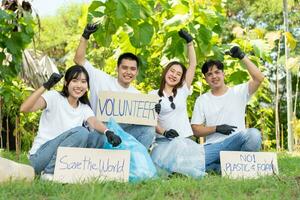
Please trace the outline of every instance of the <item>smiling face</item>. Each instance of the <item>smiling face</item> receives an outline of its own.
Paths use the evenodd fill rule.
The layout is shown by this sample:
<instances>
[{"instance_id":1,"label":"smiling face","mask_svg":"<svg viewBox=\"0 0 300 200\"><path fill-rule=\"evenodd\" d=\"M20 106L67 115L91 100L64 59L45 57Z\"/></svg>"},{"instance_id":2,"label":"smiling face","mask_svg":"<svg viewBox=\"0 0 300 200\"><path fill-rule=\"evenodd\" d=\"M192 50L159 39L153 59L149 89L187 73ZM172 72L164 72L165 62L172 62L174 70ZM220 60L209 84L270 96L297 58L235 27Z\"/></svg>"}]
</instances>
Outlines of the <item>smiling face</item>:
<instances>
[{"instance_id":1,"label":"smiling face","mask_svg":"<svg viewBox=\"0 0 300 200\"><path fill-rule=\"evenodd\" d=\"M175 87L180 81L182 77L183 73L182 67L179 64L175 64L171 66L167 72L165 76L165 84L169 85L167 86Z\"/></svg>"},{"instance_id":2,"label":"smiling face","mask_svg":"<svg viewBox=\"0 0 300 200\"><path fill-rule=\"evenodd\" d=\"M88 90L88 84L86 75L84 73L80 73L75 79L75 77L71 79L71 80L67 85L66 81L65 83L68 88L68 94L69 94L68 98L77 99L78 99L84 95Z\"/></svg>"},{"instance_id":3,"label":"smiling face","mask_svg":"<svg viewBox=\"0 0 300 200\"><path fill-rule=\"evenodd\" d=\"M208 83L212 90L220 89L221 88L225 86L224 79L224 72L220 69L216 68L218 67L214 65L213 66L209 68L207 72L205 74L205 79L207 83Z\"/></svg>"},{"instance_id":4,"label":"smiling face","mask_svg":"<svg viewBox=\"0 0 300 200\"><path fill-rule=\"evenodd\" d=\"M118 80L119 84L126 88L129 87L130 83L135 79L138 73L138 71L137 62L134 60L126 59L122 59L120 64L119 65L117 69L118 73Z\"/></svg>"}]
</instances>

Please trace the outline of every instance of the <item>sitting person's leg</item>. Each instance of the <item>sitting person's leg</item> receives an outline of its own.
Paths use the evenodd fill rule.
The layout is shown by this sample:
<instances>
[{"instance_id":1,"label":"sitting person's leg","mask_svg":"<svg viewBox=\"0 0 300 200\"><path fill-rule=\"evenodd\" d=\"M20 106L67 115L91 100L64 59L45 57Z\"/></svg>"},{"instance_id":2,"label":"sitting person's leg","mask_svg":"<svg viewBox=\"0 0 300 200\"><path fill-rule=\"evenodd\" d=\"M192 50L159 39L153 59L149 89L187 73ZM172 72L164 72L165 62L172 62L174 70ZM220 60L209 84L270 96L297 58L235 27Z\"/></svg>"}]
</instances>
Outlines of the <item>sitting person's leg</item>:
<instances>
[{"instance_id":1,"label":"sitting person's leg","mask_svg":"<svg viewBox=\"0 0 300 200\"><path fill-rule=\"evenodd\" d=\"M86 148L89 132L86 128L82 127L75 127L75 128L68 130L52 140L49 141L44 144L38 149L36 153L30 156L30 160L31 164L35 170L35 174L39 174L43 171L45 172L43 173L53 174L56 160L56 156L57 150L59 146L66 147L81 147Z\"/></svg>"},{"instance_id":2,"label":"sitting person's leg","mask_svg":"<svg viewBox=\"0 0 300 200\"><path fill-rule=\"evenodd\" d=\"M120 124L120 125L124 131L128 133L134 137L142 144L148 149L150 147L154 140L155 136L155 127L151 126L142 125L124 124Z\"/></svg>"},{"instance_id":3,"label":"sitting person's leg","mask_svg":"<svg viewBox=\"0 0 300 200\"><path fill-rule=\"evenodd\" d=\"M102 148L104 144L104 143L106 140L106 136L104 134L100 133L96 132L98 131L93 131L91 132L90 132L88 137L87 146L85 147L90 148Z\"/></svg>"},{"instance_id":4,"label":"sitting person's leg","mask_svg":"<svg viewBox=\"0 0 300 200\"><path fill-rule=\"evenodd\" d=\"M259 151L261 147L262 140L260 131L255 128L250 128L243 132L242 131L242 136L244 141L245 141L241 148L241 151Z\"/></svg>"}]
</instances>

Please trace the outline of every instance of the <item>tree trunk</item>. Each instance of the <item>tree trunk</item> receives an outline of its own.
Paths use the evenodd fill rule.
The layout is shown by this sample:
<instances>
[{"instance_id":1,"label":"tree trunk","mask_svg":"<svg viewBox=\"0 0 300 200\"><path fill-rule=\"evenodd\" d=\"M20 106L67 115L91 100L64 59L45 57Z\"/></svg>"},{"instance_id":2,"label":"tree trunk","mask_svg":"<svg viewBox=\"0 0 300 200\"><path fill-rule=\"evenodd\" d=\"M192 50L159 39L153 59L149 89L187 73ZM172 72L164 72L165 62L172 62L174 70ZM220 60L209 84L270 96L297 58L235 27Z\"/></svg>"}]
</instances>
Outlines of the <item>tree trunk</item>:
<instances>
[{"instance_id":1,"label":"tree trunk","mask_svg":"<svg viewBox=\"0 0 300 200\"><path fill-rule=\"evenodd\" d=\"M287 65L287 63L289 55L289 50L287 38L287 36L285 33L285 60L286 78L287 98L287 117L288 137L288 151L293 151L293 142L294 142L293 138L292 121L293 117L292 110L292 90L291 77L291 73ZM287 0L283 0L283 11L284 23L284 27L286 34L289 30L288 25L288 15Z\"/></svg>"},{"instance_id":2,"label":"tree trunk","mask_svg":"<svg viewBox=\"0 0 300 200\"><path fill-rule=\"evenodd\" d=\"M16 116L15 125L15 137L16 153L16 158L18 161L20 157L21 143L20 137L19 126L19 116Z\"/></svg>"},{"instance_id":3,"label":"tree trunk","mask_svg":"<svg viewBox=\"0 0 300 200\"><path fill-rule=\"evenodd\" d=\"M276 139L276 147L277 151L280 150L280 127L279 110L279 64L280 52L280 48L281 40L279 40L278 47L277 57L276 70L276 86L275 103L275 121Z\"/></svg>"},{"instance_id":4,"label":"tree trunk","mask_svg":"<svg viewBox=\"0 0 300 200\"><path fill-rule=\"evenodd\" d=\"M9 130L10 132L9 123L9 118L7 115L6 122L6 128L7 126L6 131L6 148L8 152L10 150L9 137Z\"/></svg>"},{"instance_id":5,"label":"tree trunk","mask_svg":"<svg viewBox=\"0 0 300 200\"><path fill-rule=\"evenodd\" d=\"M3 126L2 125L2 118L3 120L2 113L2 99L0 96L0 148L3 149L3 143L2 130Z\"/></svg>"}]
</instances>

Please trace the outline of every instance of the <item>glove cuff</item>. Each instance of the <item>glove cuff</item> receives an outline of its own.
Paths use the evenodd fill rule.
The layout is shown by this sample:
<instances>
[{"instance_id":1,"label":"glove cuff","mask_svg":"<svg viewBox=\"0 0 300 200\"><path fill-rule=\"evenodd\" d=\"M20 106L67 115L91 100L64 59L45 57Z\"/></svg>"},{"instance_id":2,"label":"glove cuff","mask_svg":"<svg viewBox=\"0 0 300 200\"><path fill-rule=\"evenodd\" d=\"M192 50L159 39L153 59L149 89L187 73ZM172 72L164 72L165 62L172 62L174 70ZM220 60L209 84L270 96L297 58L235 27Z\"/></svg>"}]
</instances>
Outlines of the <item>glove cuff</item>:
<instances>
[{"instance_id":1,"label":"glove cuff","mask_svg":"<svg viewBox=\"0 0 300 200\"><path fill-rule=\"evenodd\" d=\"M107 131L109 131L109 129L107 127L103 133L106 135Z\"/></svg>"},{"instance_id":2,"label":"glove cuff","mask_svg":"<svg viewBox=\"0 0 300 200\"><path fill-rule=\"evenodd\" d=\"M240 60L244 58L245 57L245 53L243 52L241 52L241 53L238 57Z\"/></svg>"},{"instance_id":3,"label":"glove cuff","mask_svg":"<svg viewBox=\"0 0 300 200\"><path fill-rule=\"evenodd\" d=\"M83 33L82 36L83 37L87 40L89 40L90 35L86 33Z\"/></svg>"},{"instance_id":4,"label":"glove cuff","mask_svg":"<svg viewBox=\"0 0 300 200\"><path fill-rule=\"evenodd\" d=\"M44 82L46 83L43 83L43 87L48 90L50 90L50 88L48 82Z\"/></svg>"}]
</instances>

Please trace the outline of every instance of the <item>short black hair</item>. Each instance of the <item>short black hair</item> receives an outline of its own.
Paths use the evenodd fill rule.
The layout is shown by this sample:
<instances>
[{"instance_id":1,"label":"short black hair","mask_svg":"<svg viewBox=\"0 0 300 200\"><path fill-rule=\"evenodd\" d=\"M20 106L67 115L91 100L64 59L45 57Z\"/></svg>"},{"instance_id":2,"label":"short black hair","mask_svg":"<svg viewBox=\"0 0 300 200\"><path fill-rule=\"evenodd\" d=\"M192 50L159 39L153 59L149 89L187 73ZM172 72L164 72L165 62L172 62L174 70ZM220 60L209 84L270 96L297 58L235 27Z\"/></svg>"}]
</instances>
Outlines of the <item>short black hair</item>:
<instances>
[{"instance_id":1,"label":"short black hair","mask_svg":"<svg viewBox=\"0 0 300 200\"><path fill-rule=\"evenodd\" d=\"M139 60L138 58L135 54L128 52L121 54L118 59L117 64L118 67L121 63L123 59L133 60L136 61L137 65L137 68L139 68Z\"/></svg>"},{"instance_id":2,"label":"short black hair","mask_svg":"<svg viewBox=\"0 0 300 200\"><path fill-rule=\"evenodd\" d=\"M204 76L209 70L209 69L213 67L214 66L215 66L220 70L224 71L224 66L222 62L218 60L209 60L207 61L202 65L202 69L201 70Z\"/></svg>"}]
</instances>

